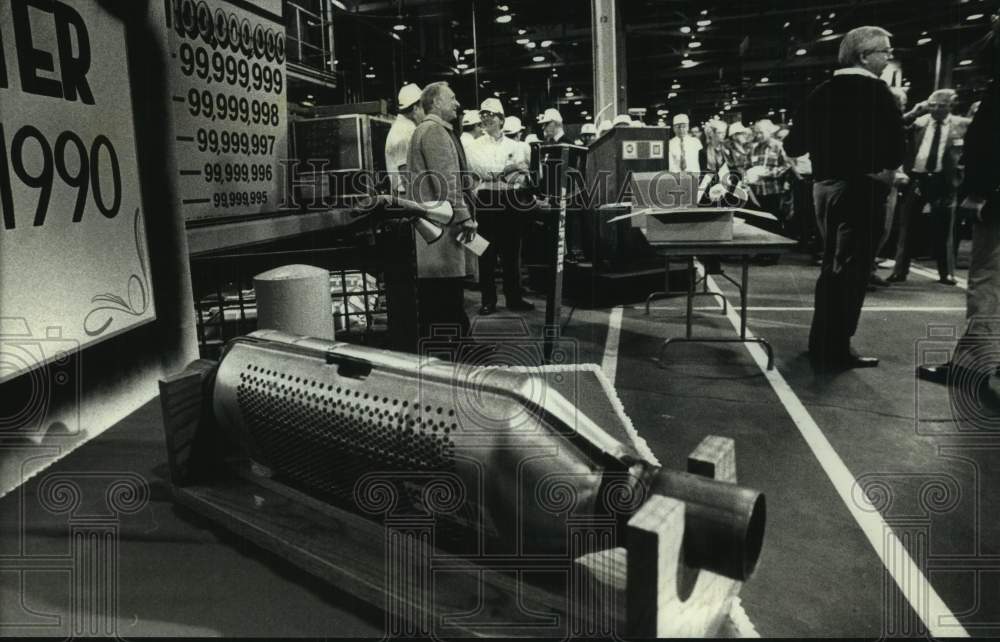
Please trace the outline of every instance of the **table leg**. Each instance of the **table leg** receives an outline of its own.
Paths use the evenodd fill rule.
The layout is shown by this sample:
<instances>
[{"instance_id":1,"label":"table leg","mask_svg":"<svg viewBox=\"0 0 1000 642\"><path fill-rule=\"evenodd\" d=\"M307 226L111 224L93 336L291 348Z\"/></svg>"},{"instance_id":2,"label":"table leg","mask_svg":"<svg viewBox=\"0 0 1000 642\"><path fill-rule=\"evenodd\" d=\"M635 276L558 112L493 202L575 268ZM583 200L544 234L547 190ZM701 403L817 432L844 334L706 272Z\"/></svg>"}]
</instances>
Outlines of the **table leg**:
<instances>
[{"instance_id":1,"label":"table leg","mask_svg":"<svg viewBox=\"0 0 1000 642\"><path fill-rule=\"evenodd\" d=\"M661 292L654 292L647 296L646 301L645 314L650 315L650 303L655 299L668 297L670 293L669 280L669 269L671 261L669 257L664 257L665 263L665 281L664 290Z\"/></svg>"},{"instance_id":2,"label":"table leg","mask_svg":"<svg viewBox=\"0 0 1000 642\"><path fill-rule=\"evenodd\" d=\"M740 298L741 302L741 315L740 336L742 340L746 340L747 316L748 294L748 280L749 260L749 256L744 256L742 265L741 286Z\"/></svg>"},{"instance_id":3,"label":"table leg","mask_svg":"<svg viewBox=\"0 0 1000 642\"><path fill-rule=\"evenodd\" d=\"M694 261L694 256L688 257L688 272L689 278L687 298L686 334L686 336L689 340L692 336L693 301L695 294L695 284Z\"/></svg>"}]
</instances>

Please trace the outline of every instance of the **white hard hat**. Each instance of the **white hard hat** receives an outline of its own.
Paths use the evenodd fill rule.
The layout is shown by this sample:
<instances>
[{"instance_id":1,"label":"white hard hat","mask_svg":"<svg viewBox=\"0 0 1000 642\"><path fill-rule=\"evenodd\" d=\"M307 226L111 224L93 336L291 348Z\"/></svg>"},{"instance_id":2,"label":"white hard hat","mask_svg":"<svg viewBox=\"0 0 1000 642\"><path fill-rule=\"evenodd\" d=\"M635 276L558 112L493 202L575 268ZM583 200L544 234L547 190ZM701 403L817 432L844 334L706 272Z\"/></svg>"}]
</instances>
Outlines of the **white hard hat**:
<instances>
[{"instance_id":1,"label":"white hard hat","mask_svg":"<svg viewBox=\"0 0 1000 642\"><path fill-rule=\"evenodd\" d=\"M545 124L549 122L563 123L563 119L559 111L553 108L547 108L543 114L538 117L537 124Z\"/></svg>"},{"instance_id":2,"label":"white hard hat","mask_svg":"<svg viewBox=\"0 0 1000 642\"><path fill-rule=\"evenodd\" d=\"M531 133L527 135L526 136L523 142L528 143L535 143L540 142L538 136L532 133Z\"/></svg>"},{"instance_id":3,"label":"white hard hat","mask_svg":"<svg viewBox=\"0 0 1000 642\"><path fill-rule=\"evenodd\" d=\"M586 135L588 134L592 135L596 135L597 131L596 126L592 123L586 123L582 125L581 132L582 135Z\"/></svg>"},{"instance_id":4,"label":"white hard hat","mask_svg":"<svg viewBox=\"0 0 1000 642\"><path fill-rule=\"evenodd\" d=\"M683 124L689 124L689 117L685 114L677 114L673 117L672 122L674 125Z\"/></svg>"},{"instance_id":5,"label":"white hard hat","mask_svg":"<svg viewBox=\"0 0 1000 642\"><path fill-rule=\"evenodd\" d=\"M612 127L620 125L631 126L632 120L630 116L626 114L620 114L616 116L612 124Z\"/></svg>"},{"instance_id":6,"label":"white hard hat","mask_svg":"<svg viewBox=\"0 0 1000 642\"><path fill-rule=\"evenodd\" d=\"M644 122L640 120L633 120L630 124L631 128L632 127L640 128L645 126Z\"/></svg>"},{"instance_id":7,"label":"white hard hat","mask_svg":"<svg viewBox=\"0 0 1000 642\"><path fill-rule=\"evenodd\" d=\"M478 110L468 110L463 113L462 122L462 126L469 126L479 124L481 123L480 115Z\"/></svg>"},{"instance_id":8,"label":"white hard hat","mask_svg":"<svg viewBox=\"0 0 1000 642\"><path fill-rule=\"evenodd\" d=\"M503 134L515 134L523 130L524 128L520 119L515 116L509 116L505 118L502 129Z\"/></svg>"},{"instance_id":9,"label":"white hard hat","mask_svg":"<svg viewBox=\"0 0 1000 642\"><path fill-rule=\"evenodd\" d=\"M403 86L399 91L397 101L400 110L404 110L409 108L420 99L422 91L418 85L412 83Z\"/></svg>"},{"instance_id":10,"label":"white hard hat","mask_svg":"<svg viewBox=\"0 0 1000 642\"><path fill-rule=\"evenodd\" d=\"M503 115L505 114L503 106L500 100L496 98L486 98L481 104L480 111L487 111L491 113Z\"/></svg>"},{"instance_id":11,"label":"white hard hat","mask_svg":"<svg viewBox=\"0 0 1000 642\"><path fill-rule=\"evenodd\" d=\"M749 129L739 122L734 122L729 127L729 135L731 136L742 133L749 133Z\"/></svg>"},{"instance_id":12,"label":"white hard hat","mask_svg":"<svg viewBox=\"0 0 1000 642\"><path fill-rule=\"evenodd\" d=\"M770 136L780 128L769 119L765 119L758 120L754 127L760 129L765 136Z\"/></svg>"}]
</instances>

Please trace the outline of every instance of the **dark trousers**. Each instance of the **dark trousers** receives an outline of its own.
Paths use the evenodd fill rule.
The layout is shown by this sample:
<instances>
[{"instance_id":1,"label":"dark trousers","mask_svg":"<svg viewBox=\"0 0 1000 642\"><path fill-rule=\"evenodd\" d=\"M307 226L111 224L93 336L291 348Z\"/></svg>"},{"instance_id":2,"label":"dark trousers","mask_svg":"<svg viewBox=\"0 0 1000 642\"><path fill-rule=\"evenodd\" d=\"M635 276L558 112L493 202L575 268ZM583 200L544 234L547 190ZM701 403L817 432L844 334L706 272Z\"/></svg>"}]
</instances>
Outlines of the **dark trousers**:
<instances>
[{"instance_id":1,"label":"dark trousers","mask_svg":"<svg viewBox=\"0 0 1000 642\"><path fill-rule=\"evenodd\" d=\"M503 280L503 292L507 303L521 300L523 294L521 285L520 262L523 214L511 208L502 206L487 208L480 206L477 210L478 232L491 244L479 259L479 282L482 305L495 305L497 301L497 292L495 280L495 273L498 256L502 262Z\"/></svg>"},{"instance_id":2,"label":"dark trousers","mask_svg":"<svg viewBox=\"0 0 1000 642\"><path fill-rule=\"evenodd\" d=\"M823 236L823 255L820 275L816 283L814 313L809 340L809 351L816 360L830 363L847 358L850 353L850 340L856 331L866 292L875 250L883 231L888 186L866 177L847 180L828 180L816 182L814 186L814 203L818 224Z\"/></svg>"},{"instance_id":3,"label":"dark trousers","mask_svg":"<svg viewBox=\"0 0 1000 642\"><path fill-rule=\"evenodd\" d=\"M792 230L801 248L807 249L818 254L821 246L821 235L817 225L813 202L813 182L811 177L794 178L791 185L793 202L792 215Z\"/></svg>"},{"instance_id":4,"label":"dark trousers","mask_svg":"<svg viewBox=\"0 0 1000 642\"><path fill-rule=\"evenodd\" d=\"M900 207L900 223L894 272L903 275L908 273L914 247L916 222L926 204L930 202L930 230L933 252L941 279L953 274L955 267L955 242L954 244L956 192L948 177L944 173L926 174L914 173L912 181L902 200Z\"/></svg>"},{"instance_id":5,"label":"dark trousers","mask_svg":"<svg viewBox=\"0 0 1000 642\"><path fill-rule=\"evenodd\" d=\"M419 339L426 339L432 337L451 337L458 338L468 335L470 324L464 308L464 291L463 287L464 277L452 278L422 278L417 280Z\"/></svg>"}]
</instances>

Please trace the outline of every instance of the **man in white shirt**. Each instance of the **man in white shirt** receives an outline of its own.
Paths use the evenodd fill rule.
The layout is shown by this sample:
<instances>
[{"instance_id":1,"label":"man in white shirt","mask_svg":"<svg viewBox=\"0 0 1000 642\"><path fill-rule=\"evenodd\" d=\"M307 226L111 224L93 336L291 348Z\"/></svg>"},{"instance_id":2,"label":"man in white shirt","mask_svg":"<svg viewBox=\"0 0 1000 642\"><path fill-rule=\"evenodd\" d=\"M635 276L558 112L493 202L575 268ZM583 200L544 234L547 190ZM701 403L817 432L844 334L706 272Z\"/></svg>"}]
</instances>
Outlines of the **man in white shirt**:
<instances>
[{"instance_id":1,"label":"man in white shirt","mask_svg":"<svg viewBox=\"0 0 1000 642\"><path fill-rule=\"evenodd\" d=\"M408 84L401 88L398 95L398 114L389 131L385 145L386 168L389 175L391 191L394 195L407 192L405 176L407 169L407 157L412 136L418 124L423 120L424 114L420 101L422 91L420 87L415 84Z\"/></svg>"},{"instance_id":2,"label":"man in white shirt","mask_svg":"<svg viewBox=\"0 0 1000 642\"><path fill-rule=\"evenodd\" d=\"M548 108L538 119L538 124L543 127L543 142L547 144L563 142L564 133L563 126L563 119L560 112L553 108Z\"/></svg>"},{"instance_id":3,"label":"man in white shirt","mask_svg":"<svg viewBox=\"0 0 1000 642\"><path fill-rule=\"evenodd\" d=\"M515 160L518 165L522 164L526 167L530 164L531 150L529 144L521 140L524 129L522 122L517 116L507 116L503 125L502 131L505 136L516 143L520 152L520 156L515 156ZM523 177L518 186L522 186L520 185L527 176Z\"/></svg>"},{"instance_id":4,"label":"man in white shirt","mask_svg":"<svg viewBox=\"0 0 1000 642\"><path fill-rule=\"evenodd\" d=\"M958 179L957 164L963 148L965 130L971 120L950 114L957 94L951 89L941 89L933 92L926 101L919 103L910 111L903 115L903 120L913 131L913 146L908 155L908 173L912 181L901 206L900 231L893 273L885 280L892 282L906 281L914 244L914 222L926 205L931 204L930 233L939 275L939 282L946 285L955 285L954 270L955 262L954 239L956 194Z\"/></svg>"},{"instance_id":5,"label":"man in white shirt","mask_svg":"<svg viewBox=\"0 0 1000 642\"><path fill-rule=\"evenodd\" d=\"M507 310L526 311L534 309L532 304L523 300L520 273L521 232L523 217L516 204L515 191L528 168L521 158L523 154L520 143L504 136L502 129L504 118L503 104L496 98L488 98L481 104L479 113L485 134L470 144L468 158L470 168L482 181L477 190L477 212L480 232L491 244L479 259L479 280L481 299L480 315L488 315L496 312L497 298L496 285L494 277L498 255L502 258L504 294Z\"/></svg>"},{"instance_id":6,"label":"man in white shirt","mask_svg":"<svg viewBox=\"0 0 1000 642\"><path fill-rule=\"evenodd\" d=\"M670 172L700 173L699 153L702 148L700 141L688 133L689 119L686 114L676 114L673 119L673 128L676 135L670 139L668 146L669 159L668 168Z\"/></svg>"}]
</instances>

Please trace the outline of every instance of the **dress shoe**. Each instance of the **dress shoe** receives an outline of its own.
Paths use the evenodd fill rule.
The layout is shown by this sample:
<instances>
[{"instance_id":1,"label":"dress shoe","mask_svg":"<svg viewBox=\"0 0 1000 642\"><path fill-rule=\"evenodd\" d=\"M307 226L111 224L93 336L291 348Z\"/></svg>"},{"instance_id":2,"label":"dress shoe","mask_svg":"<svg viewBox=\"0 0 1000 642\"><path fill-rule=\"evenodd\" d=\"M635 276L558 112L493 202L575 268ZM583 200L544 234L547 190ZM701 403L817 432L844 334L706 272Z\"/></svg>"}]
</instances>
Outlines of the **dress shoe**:
<instances>
[{"instance_id":1,"label":"dress shoe","mask_svg":"<svg viewBox=\"0 0 1000 642\"><path fill-rule=\"evenodd\" d=\"M957 285L957 281L954 276L950 275L946 275L948 276L941 277L938 282L945 285L953 286Z\"/></svg>"},{"instance_id":2,"label":"dress shoe","mask_svg":"<svg viewBox=\"0 0 1000 642\"><path fill-rule=\"evenodd\" d=\"M876 274L872 273L869 279L869 284L877 286L886 287L890 286L891 282L887 280L882 278Z\"/></svg>"},{"instance_id":3,"label":"dress shoe","mask_svg":"<svg viewBox=\"0 0 1000 642\"><path fill-rule=\"evenodd\" d=\"M531 303L522 299L513 301L507 302L506 307L508 310L517 311L530 311L535 309L535 305Z\"/></svg>"},{"instance_id":4,"label":"dress shoe","mask_svg":"<svg viewBox=\"0 0 1000 642\"><path fill-rule=\"evenodd\" d=\"M496 312L496 304L483 304L480 308L478 312L479 316L487 316L492 314Z\"/></svg>"},{"instance_id":5,"label":"dress shoe","mask_svg":"<svg viewBox=\"0 0 1000 642\"><path fill-rule=\"evenodd\" d=\"M879 364L879 359L875 357L868 357L854 354L850 354L842 365L847 368L862 368L877 367Z\"/></svg>"},{"instance_id":6,"label":"dress shoe","mask_svg":"<svg viewBox=\"0 0 1000 642\"><path fill-rule=\"evenodd\" d=\"M893 272L884 280L888 283L896 283L905 282L907 278L907 275Z\"/></svg>"},{"instance_id":7,"label":"dress shoe","mask_svg":"<svg viewBox=\"0 0 1000 642\"><path fill-rule=\"evenodd\" d=\"M937 383L943 384L947 382L949 374L952 369L952 364L949 362L944 364L934 365L922 365L917 368L917 377L922 380Z\"/></svg>"}]
</instances>

